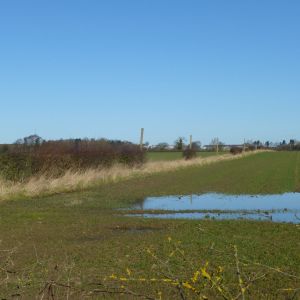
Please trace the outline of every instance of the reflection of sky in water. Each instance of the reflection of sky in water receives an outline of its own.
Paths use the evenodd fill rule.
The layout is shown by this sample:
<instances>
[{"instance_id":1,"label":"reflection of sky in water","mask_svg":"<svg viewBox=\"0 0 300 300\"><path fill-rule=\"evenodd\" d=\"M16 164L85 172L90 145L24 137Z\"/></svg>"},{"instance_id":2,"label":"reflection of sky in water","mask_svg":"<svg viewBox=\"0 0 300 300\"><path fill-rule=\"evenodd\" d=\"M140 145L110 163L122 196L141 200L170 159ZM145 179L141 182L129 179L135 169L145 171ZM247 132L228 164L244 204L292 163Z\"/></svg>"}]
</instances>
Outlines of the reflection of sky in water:
<instances>
[{"instance_id":1,"label":"reflection of sky in water","mask_svg":"<svg viewBox=\"0 0 300 300\"><path fill-rule=\"evenodd\" d=\"M270 210L281 210L285 209L292 210L300 210L300 193L290 193L275 195L258 195L254 196L250 195L227 195L212 193L208 194L185 196L150 197L145 199L143 202L138 204L133 207L134 209L155 210Z\"/></svg>"},{"instance_id":2,"label":"reflection of sky in water","mask_svg":"<svg viewBox=\"0 0 300 300\"><path fill-rule=\"evenodd\" d=\"M204 210L208 212L190 212L158 214L133 214L137 216L148 218L175 219L201 219L205 218L224 219L239 219L260 220L278 222L287 222L300 223L300 193L290 193L275 195L227 195L212 193L201 195L181 196L151 197L147 198L141 203L135 205L132 209L153 210L172 210L176 211L197 210ZM223 211L219 213L211 212L217 210ZM270 213L263 213L267 211Z\"/></svg>"}]
</instances>

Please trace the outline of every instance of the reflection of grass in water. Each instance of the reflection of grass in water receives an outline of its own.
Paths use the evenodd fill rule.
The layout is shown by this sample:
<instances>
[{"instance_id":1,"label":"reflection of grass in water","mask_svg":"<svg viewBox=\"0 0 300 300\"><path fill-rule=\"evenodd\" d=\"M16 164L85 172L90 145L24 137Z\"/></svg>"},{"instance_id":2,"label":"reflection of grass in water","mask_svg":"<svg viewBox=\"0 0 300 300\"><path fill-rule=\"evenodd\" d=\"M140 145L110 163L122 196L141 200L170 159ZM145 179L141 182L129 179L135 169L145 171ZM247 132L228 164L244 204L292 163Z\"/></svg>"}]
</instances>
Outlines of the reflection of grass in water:
<instances>
[{"instance_id":1,"label":"reflection of grass in water","mask_svg":"<svg viewBox=\"0 0 300 300\"><path fill-rule=\"evenodd\" d=\"M266 215L274 213L286 213L291 212L296 213L300 211L300 209L282 209L260 210L217 210L219 209L209 210L205 209L201 210L202 209L187 210L181 209L183 210L163 210L157 209L153 210L131 209L127 210L123 209L118 212L121 212L128 215L141 214L145 213L150 215L153 214L164 214L185 213L201 213L222 214L266 214Z\"/></svg>"}]
</instances>

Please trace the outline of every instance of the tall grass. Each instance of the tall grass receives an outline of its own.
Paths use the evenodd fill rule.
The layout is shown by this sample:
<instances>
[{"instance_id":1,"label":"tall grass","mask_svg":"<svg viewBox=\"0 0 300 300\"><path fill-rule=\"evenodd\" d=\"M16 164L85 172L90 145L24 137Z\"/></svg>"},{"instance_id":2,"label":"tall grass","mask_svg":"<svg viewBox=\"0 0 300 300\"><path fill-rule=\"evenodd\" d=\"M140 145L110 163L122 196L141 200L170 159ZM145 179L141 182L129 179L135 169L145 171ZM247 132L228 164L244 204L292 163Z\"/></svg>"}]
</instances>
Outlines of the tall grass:
<instances>
[{"instance_id":1,"label":"tall grass","mask_svg":"<svg viewBox=\"0 0 300 300\"><path fill-rule=\"evenodd\" d=\"M238 159L255 154L259 151L255 151L236 155L227 154L202 158L197 158L190 160L162 161L156 162L148 162L142 165L133 165L133 166L117 163L111 166L102 168L91 168L77 171L71 170L66 171L62 176L40 175L30 177L27 181L21 182L16 182L0 179L0 200L4 200L22 197L32 197L44 195L48 195L85 189L96 185L108 183L131 178L137 176L143 176L160 172L168 172L191 166L202 166L219 162Z\"/></svg>"}]
</instances>

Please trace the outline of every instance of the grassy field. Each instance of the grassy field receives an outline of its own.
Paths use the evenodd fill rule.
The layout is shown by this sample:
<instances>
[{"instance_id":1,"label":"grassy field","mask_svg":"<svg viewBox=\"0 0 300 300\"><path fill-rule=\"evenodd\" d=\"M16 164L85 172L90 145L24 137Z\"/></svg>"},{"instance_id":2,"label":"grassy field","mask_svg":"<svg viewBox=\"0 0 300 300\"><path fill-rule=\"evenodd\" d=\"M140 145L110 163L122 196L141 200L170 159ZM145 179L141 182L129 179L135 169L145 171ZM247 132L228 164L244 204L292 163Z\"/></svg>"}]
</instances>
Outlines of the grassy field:
<instances>
[{"instance_id":1,"label":"grassy field","mask_svg":"<svg viewBox=\"0 0 300 300\"><path fill-rule=\"evenodd\" d=\"M182 152L148 152L147 155L147 159L150 161L170 161L174 160L183 159ZM207 157L215 155L217 155L217 153L215 152L198 152L197 155L199 157ZM220 153L218 154L223 154L221 153Z\"/></svg>"},{"instance_id":2,"label":"grassy field","mask_svg":"<svg viewBox=\"0 0 300 300\"><path fill-rule=\"evenodd\" d=\"M193 167L126 180L80 192L57 195L51 197L1 202L0 225L0 294L3 299L19 298L26 299L41 298L48 299L74 299L81 298L104 299L140 299L139 294L146 295L151 299L199 299L199 295L212 299L272 299L299 299L300 277L300 252L299 226L291 224L278 224L266 222L230 221L155 220L126 217L124 211L115 209L126 208L148 196L172 195L211 192L259 194L300 191L300 153L295 152L262 153L232 161L226 161L200 167ZM116 288L120 288L126 296L121 297Z\"/></svg>"}]
</instances>

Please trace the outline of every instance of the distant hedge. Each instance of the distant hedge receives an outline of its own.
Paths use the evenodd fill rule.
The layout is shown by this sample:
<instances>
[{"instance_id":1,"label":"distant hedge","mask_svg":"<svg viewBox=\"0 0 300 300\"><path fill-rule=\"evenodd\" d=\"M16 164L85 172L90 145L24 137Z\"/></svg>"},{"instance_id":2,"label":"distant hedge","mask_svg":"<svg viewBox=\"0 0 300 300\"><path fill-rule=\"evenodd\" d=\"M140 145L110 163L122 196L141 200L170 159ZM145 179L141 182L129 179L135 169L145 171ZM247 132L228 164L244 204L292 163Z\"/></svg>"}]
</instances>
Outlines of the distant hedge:
<instances>
[{"instance_id":1,"label":"distant hedge","mask_svg":"<svg viewBox=\"0 0 300 300\"><path fill-rule=\"evenodd\" d=\"M66 140L45 142L40 145L13 145L0 154L0 176L8 180L21 181L33 175L41 174L56 177L60 176L68 170L83 170L88 168L105 167L112 165L114 163L120 163L130 165L142 164L145 160L145 151L141 150L139 146L128 142L103 140L77 140Z\"/></svg>"}]
</instances>

